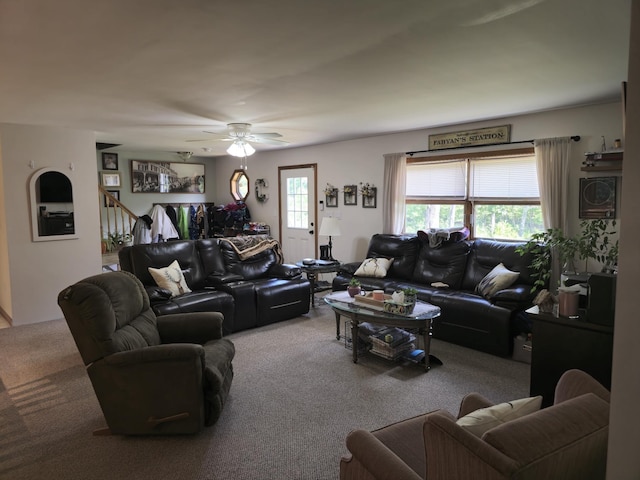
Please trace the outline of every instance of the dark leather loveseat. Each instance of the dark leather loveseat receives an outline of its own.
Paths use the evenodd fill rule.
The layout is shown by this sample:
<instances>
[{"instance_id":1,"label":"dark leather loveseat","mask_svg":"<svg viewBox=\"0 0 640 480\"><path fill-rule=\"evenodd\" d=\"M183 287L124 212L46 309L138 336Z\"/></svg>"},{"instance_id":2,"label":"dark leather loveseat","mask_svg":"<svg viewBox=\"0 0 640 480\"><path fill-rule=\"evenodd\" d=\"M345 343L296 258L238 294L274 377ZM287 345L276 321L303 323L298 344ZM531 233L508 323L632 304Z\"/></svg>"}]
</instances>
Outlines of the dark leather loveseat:
<instances>
[{"instance_id":1,"label":"dark leather loveseat","mask_svg":"<svg viewBox=\"0 0 640 480\"><path fill-rule=\"evenodd\" d=\"M534 280L528 267L532 257L519 255L515 250L520 243L478 239L471 241L443 242L437 248L415 235L398 235L376 234L371 238L366 258L386 257L394 259L386 276L382 278L357 276L364 290L382 289L388 292L407 287L417 288L419 299L441 307L441 315L433 322L433 337L501 356L507 356L512 352L513 336L518 333L517 318L521 312L531 306L535 294L531 292ZM475 292L476 286L500 262L508 269L520 273L515 283L487 298ZM333 282L333 290L344 290L361 262L343 264ZM448 288L437 288L431 285L436 282L448 284Z\"/></svg>"},{"instance_id":2,"label":"dark leather loveseat","mask_svg":"<svg viewBox=\"0 0 640 480\"><path fill-rule=\"evenodd\" d=\"M150 298L152 308L157 315L188 312L217 311L224 315L223 332L227 334L296 317L309 311L310 291L309 281L303 278L299 266L278 263L278 257L275 249L267 248L243 259L230 241L218 238L195 240L181 240L129 246L120 250L119 257L121 269L132 273L141 280ZM171 297L170 292L158 287L148 268L162 268L171 264L174 260L178 261L186 282L191 292Z\"/></svg>"}]
</instances>

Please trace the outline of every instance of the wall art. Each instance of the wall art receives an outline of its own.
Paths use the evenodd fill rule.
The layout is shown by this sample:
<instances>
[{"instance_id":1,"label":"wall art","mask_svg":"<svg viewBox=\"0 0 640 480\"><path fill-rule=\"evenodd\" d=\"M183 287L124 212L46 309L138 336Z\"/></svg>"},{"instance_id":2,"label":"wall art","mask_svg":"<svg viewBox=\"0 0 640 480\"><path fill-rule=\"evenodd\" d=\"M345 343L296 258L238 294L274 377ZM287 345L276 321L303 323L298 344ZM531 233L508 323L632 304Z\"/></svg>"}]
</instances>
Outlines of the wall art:
<instances>
[{"instance_id":1,"label":"wall art","mask_svg":"<svg viewBox=\"0 0 640 480\"><path fill-rule=\"evenodd\" d=\"M204 164L164 162L160 161L136 160L131 160L131 171L132 193L196 193L200 194L205 192L205 168Z\"/></svg>"}]
</instances>

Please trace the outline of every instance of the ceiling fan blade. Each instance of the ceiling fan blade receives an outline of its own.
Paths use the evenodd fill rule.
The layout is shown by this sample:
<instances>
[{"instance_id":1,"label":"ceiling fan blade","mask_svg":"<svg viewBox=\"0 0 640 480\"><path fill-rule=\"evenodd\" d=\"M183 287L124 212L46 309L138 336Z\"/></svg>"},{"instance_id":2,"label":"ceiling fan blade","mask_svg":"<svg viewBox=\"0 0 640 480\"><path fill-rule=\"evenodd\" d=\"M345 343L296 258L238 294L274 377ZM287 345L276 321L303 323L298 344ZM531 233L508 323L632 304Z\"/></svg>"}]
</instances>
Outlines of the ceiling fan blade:
<instances>
[{"instance_id":1,"label":"ceiling fan blade","mask_svg":"<svg viewBox=\"0 0 640 480\"><path fill-rule=\"evenodd\" d=\"M226 138L230 136L228 133L224 132L225 133L219 132L208 131L204 131L202 132L211 135L215 136L213 137Z\"/></svg>"},{"instance_id":2,"label":"ceiling fan blade","mask_svg":"<svg viewBox=\"0 0 640 480\"><path fill-rule=\"evenodd\" d=\"M218 138L200 139L190 140L186 140L186 142L209 142L230 141L228 142L235 140L232 138L226 137L224 138Z\"/></svg>"},{"instance_id":3,"label":"ceiling fan blade","mask_svg":"<svg viewBox=\"0 0 640 480\"><path fill-rule=\"evenodd\" d=\"M289 143L289 142L272 138L262 138L251 136L250 137L246 139L250 142L257 143L282 146L290 144Z\"/></svg>"},{"instance_id":4,"label":"ceiling fan blade","mask_svg":"<svg viewBox=\"0 0 640 480\"><path fill-rule=\"evenodd\" d=\"M282 135L278 133L274 132L269 132L271 133L254 133L250 135L257 138L278 138L282 137Z\"/></svg>"}]
</instances>

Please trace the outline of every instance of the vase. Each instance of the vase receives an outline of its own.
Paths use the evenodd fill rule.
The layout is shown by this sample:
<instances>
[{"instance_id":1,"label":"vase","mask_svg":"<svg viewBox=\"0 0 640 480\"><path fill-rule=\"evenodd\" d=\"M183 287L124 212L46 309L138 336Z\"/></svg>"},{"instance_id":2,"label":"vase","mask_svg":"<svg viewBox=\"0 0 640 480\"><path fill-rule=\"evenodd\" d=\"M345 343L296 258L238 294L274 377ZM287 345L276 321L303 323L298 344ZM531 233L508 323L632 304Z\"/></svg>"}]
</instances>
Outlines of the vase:
<instances>
[{"instance_id":1,"label":"vase","mask_svg":"<svg viewBox=\"0 0 640 480\"><path fill-rule=\"evenodd\" d=\"M569 258L571 259L567 259L563 265L562 269L562 273L565 274L576 274L577 270L575 266L575 263L573 258Z\"/></svg>"},{"instance_id":2,"label":"vase","mask_svg":"<svg viewBox=\"0 0 640 480\"><path fill-rule=\"evenodd\" d=\"M359 295L361 291L361 287L359 286L348 286L347 289L348 294L353 298L354 297L357 295Z\"/></svg>"}]
</instances>

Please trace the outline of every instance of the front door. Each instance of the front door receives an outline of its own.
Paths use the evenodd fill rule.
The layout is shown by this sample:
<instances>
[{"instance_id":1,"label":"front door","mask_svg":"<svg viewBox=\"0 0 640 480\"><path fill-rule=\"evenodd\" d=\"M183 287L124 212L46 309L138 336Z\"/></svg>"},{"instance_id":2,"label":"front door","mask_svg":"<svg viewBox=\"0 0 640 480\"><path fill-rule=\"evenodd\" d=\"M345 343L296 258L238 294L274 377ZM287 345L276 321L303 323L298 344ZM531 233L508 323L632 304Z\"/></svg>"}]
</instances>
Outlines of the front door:
<instances>
[{"instance_id":1,"label":"front door","mask_svg":"<svg viewBox=\"0 0 640 480\"><path fill-rule=\"evenodd\" d=\"M316 164L284 167L279 167L279 182L280 238L286 264L298 262L305 258L315 258L317 249L316 194Z\"/></svg>"}]
</instances>

